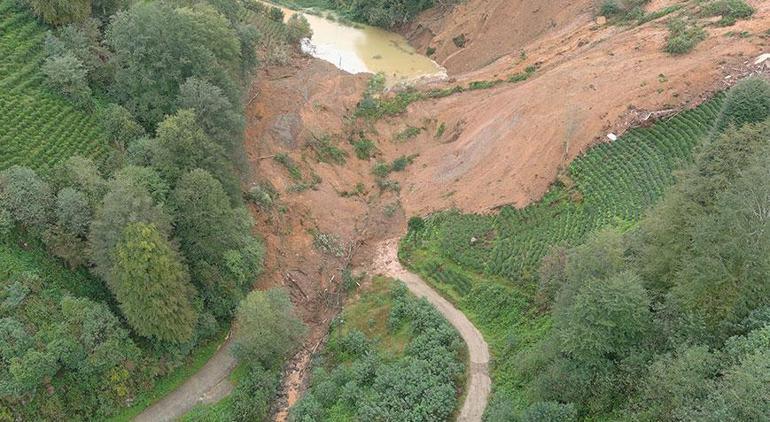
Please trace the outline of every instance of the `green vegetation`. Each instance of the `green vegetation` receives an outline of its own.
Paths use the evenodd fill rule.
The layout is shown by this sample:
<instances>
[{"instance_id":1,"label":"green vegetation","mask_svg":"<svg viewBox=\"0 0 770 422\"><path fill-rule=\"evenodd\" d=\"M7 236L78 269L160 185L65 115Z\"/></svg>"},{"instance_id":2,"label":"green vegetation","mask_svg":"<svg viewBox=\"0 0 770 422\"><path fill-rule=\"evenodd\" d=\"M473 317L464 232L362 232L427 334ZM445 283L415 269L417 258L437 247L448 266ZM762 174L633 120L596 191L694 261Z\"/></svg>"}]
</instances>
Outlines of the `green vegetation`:
<instances>
[{"instance_id":1,"label":"green vegetation","mask_svg":"<svg viewBox=\"0 0 770 422\"><path fill-rule=\"evenodd\" d=\"M284 167L285 167L291 177L296 180L302 180L302 173L298 166L296 165L294 161L288 154L284 153L279 153L274 156L273 159Z\"/></svg>"},{"instance_id":2,"label":"green vegetation","mask_svg":"<svg viewBox=\"0 0 770 422\"><path fill-rule=\"evenodd\" d=\"M182 419L186 421L251 421L266 420L273 399L277 391L281 368L285 360L299 347L307 329L296 316L288 295L284 289L271 289L266 291L255 291L250 293L238 308L237 317L238 330L233 347L233 353L238 358L239 366L230 377L236 385L232 394L218 403L211 405L200 405L195 408Z\"/></svg>"},{"instance_id":3,"label":"green vegetation","mask_svg":"<svg viewBox=\"0 0 770 422\"><path fill-rule=\"evenodd\" d=\"M760 78L749 78L736 85L727 95L716 125L717 130L725 130L729 125L740 126L749 123L757 123L766 120L770 115L770 85L764 80Z\"/></svg>"},{"instance_id":4,"label":"green vegetation","mask_svg":"<svg viewBox=\"0 0 770 422\"><path fill-rule=\"evenodd\" d=\"M650 1L648 0L604 0L601 4L597 14L611 19L615 19L623 21L635 20L638 19L644 15L643 7Z\"/></svg>"},{"instance_id":5,"label":"green vegetation","mask_svg":"<svg viewBox=\"0 0 770 422\"><path fill-rule=\"evenodd\" d=\"M168 395L183 384L190 377L196 373L209 361L225 340L227 334L227 330L222 329L219 334L213 336L203 344L195 349L190 355L186 357L183 363L168 374L157 381L152 389L141 393L136 396L132 402L131 406L109 418L109 422L129 422L154 403Z\"/></svg>"},{"instance_id":6,"label":"green vegetation","mask_svg":"<svg viewBox=\"0 0 770 422\"><path fill-rule=\"evenodd\" d=\"M362 137L362 138L352 142L357 158L361 160L369 160L377 150L374 142L368 139Z\"/></svg>"},{"instance_id":7,"label":"green vegetation","mask_svg":"<svg viewBox=\"0 0 770 422\"><path fill-rule=\"evenodd\" d=\"M703 14L707 16L722 16L718 24L722 26L729 26L734 24L739 19L746 19L752 16L755 12L754 8L743 0L716 0L708 3L703 6Z\"/></svg>"},{"instance_id":8,"label":"green vegetation","mask_svg":"<svg viewBox=\"0 0 770 422\"><path fill-rule=\"evenodd\" d=\"M63 97L47 91L45 84L46 78L41 68L45 59L44 42L46 38L45 28L28 13L20 9L15 0L1 0L0 5L0 77L0 170L16 165L25 165L37 170L48 171L57 163L73 155L79 155L91 158L98 162L104 159L108 152L103 129L91 113L79 110Z\"/></svg>"},{"instance_id":9,"label":"green vegetation","mask_svg":"<svg viewBox=\"0 0 770 422\"><path fill-rule=\"evenodd\" d=\"M345 151L332 144L331 138L328 134L320 138L315 138L308 142L308 145L312 148L316 155L316 159L320 162L331 164L344 165L346 162L348 155Z\"/></svg>"},{"instance_id":10,"label":"green vegetation","mask_svg":"<svg viewBox=\"0 0 770 422\"><path fill-rule=\"evenodd\" d=\"M493 381L494 393L485 420L542 420L543 415L560 415L558 420L591 419L650 420L720 420L731 414L750 419L766 419L769 405L760 385L767 374L768 343L759 341L769 325L767 284L762 281L770 245L761 228L766 223L751 204L764 196L770 177L764 164L770 156L770 121L720 133L711 130L726 100L721 97L648 128L634 129L613 143L596 146L574 161L542 201L519 211L508 207L492 217L448 212L409 220L409 233L401 243L400 258L458 306L484 333L494 356ZM764 96L762 82L746 81L729 93L728 97ZM768 112L762 99L748 113L753 116ZM674 170L688 168L675 177ZM738 374L750 367L755 372Z\"/></svg>"},{"instance_id":11,"label":"green vegetation","mask_svg":"<svg viewBox=\"0 0 770 422\"><path fill-rule=\"evenodd\" d=\"M707 35L706 31L702 28L693 23L678 18L670 20L668 27L670 31L666 42L665 51L671 54L678 55L685 54L691 51L697 44L706 39Z\"/></svg>"},{"instance_id":12,"label":"green vegetation","mask_svg":"<svg viewBox=\"0 0 770 422\"><path fill-rule=\"evenodd\" d=\"M400 132L395 135L395 140L401 142L409 140L414 138L421 133L423 129L419 127L409 126L407 128Z\"/></svg>"},{"instance_id":13,"label":"green vegetation","mask_svg":"<svg viewBox=\"0 0 770 422\"><path fill-rule=\"evenodd\" d=\"M291 410L289 419L293 421L348 420L401 420L424 421L448 420L457 407L464 378L464 345L458 334L427 301L414 299L403 284L376 276L360 295L359 301L348 304L332 324L327 347L316 361L309 390Z\"/></svg>"},{"instance_id":14,"label":"green vegetation","mask_svg":"<svg viewBox=\"0 0 770 422\"><path fill-rule=\"evenodd\" d=\"M41 420L129 418L178 385L210 355L218 342L212 339L227 324L262 268L262 243L251 234L253 223L243 201L234 164L241 155L243 124L241 97L259 56L269 58L272 51L286 50L291 36L302 33L301 19L292 28L271 19L263 8L245 8L245 3L196 0L139 2L100 0L81 2L0 1L0 67L2 71L0 103L0 283L0 339L13 339L0 347L0 419ZM239 406L259 405L253 385L244 387ZM49 31L24 8L26 3L45 22L54 26ZM277 28L260 35L257 28ZM278 196L267 191L270 204Z\"/></svg>"}]
</instances>

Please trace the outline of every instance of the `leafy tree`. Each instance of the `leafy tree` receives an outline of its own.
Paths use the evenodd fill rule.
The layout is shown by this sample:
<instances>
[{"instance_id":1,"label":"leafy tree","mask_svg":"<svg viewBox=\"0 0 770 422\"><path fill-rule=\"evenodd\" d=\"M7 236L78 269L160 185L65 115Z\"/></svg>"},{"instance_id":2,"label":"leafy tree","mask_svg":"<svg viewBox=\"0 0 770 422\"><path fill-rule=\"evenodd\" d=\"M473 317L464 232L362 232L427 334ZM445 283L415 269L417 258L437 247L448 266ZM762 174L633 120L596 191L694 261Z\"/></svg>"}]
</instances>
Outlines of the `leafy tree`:
<instances>
[{"instance_id":1,"label":"leafy tree","mask_svg":"<svg viewBox=\"0 0 770 422\"><path fill-rule=\"evenodd\" d=\"M682 347L674 354L665 354L659 357L650 365L648 374L642 382L641 391L632 401L633 418L637 420L662 421L673 421L688 420L693 418L692 405L705 399L713 385L718 369L718 358L704 346L694 346L686 348Z\"/></svg>"},{"instance_id":2,"label":"leafy tree","mask_svg":"<svg viewBox=\"0 0 770 422\"><path fill-rule=\"evenodd\" d=\"M229 200L220 183L204 170L196 169L182 176L174 192L172 200L176 213L175 223L176 231L183 252L191 264L193 280L200 290L206 302L218 317L228 317L241 298L243 293L254 280L261 267L261 244L250 235L252 223L248 215L237 212L231 208Z\"/></svg>"},{"instance_id":3,"label":"leafy tree","mask_svg":"<svg viewBox=\"0 0 770 422\"><path fill-rule=\"evenodd\" d=\"M189 109L195 112L197 122L208 135L227 151L232 151L240 142L242 137L243 123L240 111L235 108L219 87L203 80L191 76L180 88L179 103L179 109Z\"/></svg>"},{"instance_id":4,"label":"leafy tree","mask_svg":"<svg viewBox=\"0 0 770 422\"><path fill-rule=\"evenodd\" d=\"M251 365L259 364L267 368L275 368L299 346L307 329L294 313L293 307L286 292L281 289L274 288L266 291L251 291L240 305L237 314L237 323L238 329L233 351L236 357L241 361Z\"/></svg>"},{"instance_id":5,"label":"leafy tree","mask_svg":"<svg viewBox=\"0 0 770 422\"><path fill-rule=\"evenodd\" d=\"M298 43L305 38L311 38L313 33L310 25L304 15L298 13L291 16L286 23L288 31L288 38L290 43Z\"/></svg>"},{"instance_id":6,"label":"leafy tree","mask_svg":"<svg viewBox=\"0 0 770 422\"><path fill-rule=\"evenodd\" d=\"M564 309L555 309L556 331L561 341L562 350L577 359L588 363L602 359L617 359L633 351L644 339L651 325L650 300L641 284L641 280L635 274L626 272L603 280L590 280L578 290L573 304Z\"/></svg>"},{"instance_id":7,"label":"leafy tree","mask_svg":"<svg viewBox=\"0 0 770 422\"><path fill-rule=\"evenodd\" d=\"M694 419L711 422L724 421L736 422L741 421L760 421L770 419L770 397L768 397L768 387L770 387L770 350L764 349L748 356L739 364L734 366L727 370L720 382L706 400L699 412Z\"/></svg>"},{"instance_id":8,"label":"leafy tree","mask_svg":"<svg viewBox=\"0 0 770 422\"><path fill-rule=\"evenodd\" d=\"M175 252L163 234L153 225L139 222L129 224L123 231L121 238L114 251L115 263L108 281L108 285L114 294L124 315L129 323L139 335L165 341L180 343L191 339L197 319L196 311L192 303L194 291L188 280L188 275L179 255Z\"/></svg>"},{"instance_id":9,"label":"leafy tree","mask_svg":"<svg viewBox=\"0 0 770 422\"><path fill-rule=\"evenodd\" d=\"M275 371L268 371L257 365L250 366L248 375L236 386L232 396L232 419L236 421L252 421L265 420L269 417L270 406L278 385L279 379Z\"/></svg>"},{"instance_id":10,"label":"leafy tree","mask_svg":"<svg viewBox=\"0 0 770 422\"><path fill-rule=\"evenodd\" d=\"M85 194L72 188L64 188L57 194L54 213L56 218L56 223L61 227L74 235L84 237L87 235L92 216L92 211L87 198Z\"/></svg>"},{"instance_id":11,"label":"leafy tree","mask_svg":"<svg viewBox=\"0 0 770 422\"><path fill-rule=\"evenodd\" d=\"M770 157L770 148L765 148L737 180L733 182L732 188L718 196L713 211L701 219L691 232L691 247L682 258L682 269L677 275L677 283L672 290L672 301L684 310L694 312L703 318L712 333L723 339L739 330L741 321L754 309L770 305L770 287L765 279L770 270L770 258L767 253L770 248L770 214L764 209L770 201L770 184L756 182L770 180L770 170L765 163Z\"/></svg>"},{"instance_id":12,"label":"leafy tree","mask_svg":"<svg viewBox=\"0 0 770 422\"><path fill-rule=\"evenodd\" d=\"M45 234L44 239L51 253L63 259L73 268L85 264L88 260L86 239L92 218L92 209L85 194L72 188L63 188L57 196L54 212L55 216L55 222Z\"/></svg>"},{"instance_id":13,"label":"leafy tree","mask_svg":"<svg viewBox=\"0 0 770 422\"><path fill-rule=\"evenodd\" d=\"M106 182L102 177L95 163L90 159L79 156L72 156L55 166L52 172L52 184L55 190L60 190L67 187L72 188L84 193L87 197L93 209L101 202L101 201L106 192L108 187Z\"/></svg>"},{"instance_id":14,"label":"leafy tree","mask_svg":"<svg viewBox=\"0 0 770 422\"><path fill-rule=\"evenodd\" d=\"M156 141L153 147L152 165L174 186L180 177L187 172L198 168L207 170L221 183L232 199L240 198L240 190L237 182L234 178L232 167L223 148L212 141L196 122L195 114L189 110L181 110L176 115L168 117L158 128Z\"/></svg>"},{"instance_id":15,"label":"leafy tree","mask_svg":"<svg viewBox=\"0 0 770 422\"><path fill-rule=\"evenodd\" d=\"M93 16L100 18L105 22L109 20L110 17L118 12L127 8L132 4L134 0L92 0L92 10Z\"/></svg>"},{"instance_id":16,"label":"leafy tree","mask_svg":"<svg viewBox=\"0 0 770 422\"><path fill-rule=\"evenodd\" d=\"M146 190L150 195L155 203L159 205L163 205L167 203L170 190L167 182L154 168L141 166L127 165L119 170L115 175L116 179L124 180L140 189Z\"/></svg>"},{"instance_id":17,"label":"leafy tree","mask_svg":"<svg viewBox=\"0 0 770 422\"><path fill-rule=\"evenodd\" d=\"M136 184L130 177L120 177L111 181L109 192L105 195L101 206L97 211L91 226L89 237L91 259L95 266L93 270L96 274L108 281L113 273L112 268L114 261L113 251L123 235L125 228L132 223L140 222L152 225L162 233L170 233L170 219L160 207L155 204L152 198L145 188Z\"/></svg>"},{"instance_id":18,"label":"leafy tree","mask_svg":"<svg viewBox=\"0 0 770 422\"><path fill-rule=\"evenodd\" d=\"M6 209L16 222L28 230L39 231L47 224L52 198L50 186L44 181L31 169L19 166L14 166L1 172L0 173L0 208Z\"/></svg>"},{"instance_id":19,"label":"leafy tree","mask_svg":"<svg viewBox=\"0 0 770 422\"><path fill-rule=\"evenodd\" d=\"M33 344L32 337L26 331L22 323L11 317L0 318L0 362L7 364L14 358L22 356Z\"/></svg>"},{"instance_id":20,"label":"leafy tree","mask_svg":"<svg viewBox=\"0 0 770 422\"><path fill-rule=\"evenodd\" d=\"M99 116L106 133L113 145L124 148L133 141L141 137L145 134L144 128L136 122L130 112L120 105L114 104L109 104L100 111Z\"/></svg>"},{"instance_id":21,"label":"leafy tree","mask_svg":"<svg viewBox=\"0 0 770 422\"><path fill-rule=\"evenodd\" d=\"M49 87L64 96L80 104L84 104L90 96L91 92L87 82L87 71L81 61L76 57L69 53L59 56L54 56L47 59L42 66L42 70L46 77L46 82Z\"/></svg>"},{"instance_id":22,"label":"leafy tree","mask_svg":"<svg viewBox=\"0 0 770 422\"><path fill-rule=\"evenodd\" d=\"M91 0L23 0L31 9L33 13L49 24L55 26L64 25L70 23L82 22L89 17L91 10Z\"/></svg>"},{"instance_id":23,"label":"leafy tree","mask_svg":"<svg viewBox=\"0 0 770 422\"><path fill-rule=\"evenodd\" d=\"M237 86L233 81L240 70L240 43L236 34L226 19L209 7L182 8L175 9L165 2L137 2L129 10L117 13L106 33L107 42L114 52L111 61L115 68L115 81L112 90L118 102L126 107L148 129L152 129L167 115L175 112L180 85L193 76L210 81L226 90L228 97L233 103L238 100Z\"/></svg>"},{"instance_id":24,"label":"leafy tree","mask_svg":"<svg viewBox=\"0 0 770 422\"><path fill-rule=\"evenodd\" d=\"M565 422L577 420L577 410L573 404L564 404L556 402L538 402L529 406L523 413L521 417L521 421L526 422Z\"/></svg>"},{"instance_id":25,"label":"leafy tree","mask_svg":"<svg viewBox=\"0 0 770 422\"><path fill-rule=\"evenodd\" d=\"M28 350L25 354L20 357L16 357L11 359L9 367L9 371L15 384L20 391L24 392L31 391L39 387L45 381L53 376L59 368L57 364L56 357L51 354L34 350Z\"/></svg>"}]
</instances>

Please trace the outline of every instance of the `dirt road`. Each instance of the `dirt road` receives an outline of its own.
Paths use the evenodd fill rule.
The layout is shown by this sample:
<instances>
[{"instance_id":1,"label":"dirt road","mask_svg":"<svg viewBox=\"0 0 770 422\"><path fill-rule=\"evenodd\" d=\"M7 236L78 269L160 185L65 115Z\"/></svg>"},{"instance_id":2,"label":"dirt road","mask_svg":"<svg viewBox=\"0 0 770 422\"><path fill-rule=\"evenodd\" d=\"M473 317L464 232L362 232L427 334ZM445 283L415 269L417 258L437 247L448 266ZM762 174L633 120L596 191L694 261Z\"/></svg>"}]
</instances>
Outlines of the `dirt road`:
<instances>
[{"instance_id":1,"label":"dirt road","mask_svg":"<svg viewBox=\"0 0 770 422\"><path fill-rule=\"evenodd\" d=\"M135 422L162 422L175 420L185 414L196 405L201 403L205 404L214 403L229 395L232 390L233 386L228 377L235 367L237 362L230 351L232 336L230 336L209 361L196 373L188 379L185 383L163 399L147 409L135 418Z\"/></svg>"},{"instance_id":2,"label":"dirt road","mask_svg":"<svg viewBox=\"0 0 770 422\"><path fill-rule=\"evenodd\" d=\"M378 246L376 259L374 265L374 270L388 276L399 279L405 283L409 290L417 296L425 298L438 309L441 313L457 330L468 346L470 365L469 377L466 387L466 397L458 419L459 422L474 422L481 421L487 402L491 387L488 368L489 358L488 347L481 334L472 324L465 315L435 291L418 276L405 269L397 259L398 239L392 239L383 242Z\"/></svg>"}]
</instances>

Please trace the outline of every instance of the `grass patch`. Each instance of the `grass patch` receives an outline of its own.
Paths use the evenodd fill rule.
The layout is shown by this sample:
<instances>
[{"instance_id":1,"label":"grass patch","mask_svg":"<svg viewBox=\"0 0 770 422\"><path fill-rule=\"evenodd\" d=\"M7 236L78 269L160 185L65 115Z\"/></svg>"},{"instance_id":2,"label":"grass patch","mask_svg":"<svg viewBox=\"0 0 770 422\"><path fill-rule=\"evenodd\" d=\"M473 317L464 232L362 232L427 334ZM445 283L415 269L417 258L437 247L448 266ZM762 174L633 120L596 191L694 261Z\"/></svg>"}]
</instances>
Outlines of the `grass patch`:
<instances>
[{"instance_id":1,"label":"grass patch","mask_svg":"<svg viewBox=\"0 0 770 422\"><path fill-rule=\"evenodd\" d=\"M315 153L317 161L323 163L341 165L345 164L348 156L347 152L332 144L331 136L325 135L320 138L315 138L308 142L308 146L312 148Z\"/></svg>"},{"instance_id":2,"label":"grass patch","mask_svg":"<svg viewBox=\"0 0 770 422\"><path fill-rule=\"evenodd\" d=\"M286 153L279 153L272 158L278 163L282 165L288 172L291 177L296 180L302 180L302 172L291 157Z\"/></svg>"},{"instance_id":3,"label":"grass patch","mask_svg":"<svg viewBox=\"0 0 770 422\"><path fill-rule=\"evenodd\" d=\"M395 140L401 142L409 140L414 138L422 132L422 128L412 126L408 126L407 128L400 132L395 135Z\"/></svg>"},{"instance_id":4,"label":"grass patch","mask_svg":"<svg viewBox=\"0 0 770 422\"><path fill-rule=\"evenodd\" d=\"M668 26L669 32L665 48L665 51L673 55L682 55L688 53L694 49L696 45L706 39L707 35L706 31L702 28L694 24L681 19L672 19Z\"/></svg>"},{"instance_id":5,"label":"grass patch","mask_svg":"<svg viewBox=\"0 0 770 422\"><path fill-rule=\"evenodd\" d=\"M353 147L357 158L361 160L368 160L377 152L376 146L374 142L368 139L364 138L360 138L359 140L352 142Z\"/></svg>"},{"instance_id":6,"label":"grass patch","mask_svg":"<svg viewBox=\"0 0 770 422\"><path fill-rule=\"evenodd\" d=\"M721 16L720 20L717 24L721 26L729 26L735 24L740 19L748 19L755 13L755 9L744 0L716 0L704 5L701 12L706 16Z\"/></svg>"}]
</instances>

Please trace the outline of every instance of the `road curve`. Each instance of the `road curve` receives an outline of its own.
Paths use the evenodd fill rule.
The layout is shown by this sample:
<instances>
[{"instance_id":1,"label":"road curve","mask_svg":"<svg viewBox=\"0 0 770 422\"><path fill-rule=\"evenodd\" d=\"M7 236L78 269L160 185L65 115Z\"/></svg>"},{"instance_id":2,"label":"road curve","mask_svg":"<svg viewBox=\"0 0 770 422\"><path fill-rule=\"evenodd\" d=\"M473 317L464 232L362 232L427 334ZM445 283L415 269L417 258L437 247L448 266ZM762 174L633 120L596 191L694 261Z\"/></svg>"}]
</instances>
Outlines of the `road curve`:
<instances>
[{"instance_id":1,"label":"road curve","mask_svg":"<svg viewBox=\"0 0 770 422\"><path fill-rule=\"evenodd\" d=\"M410 272L401 265L397 257L398 245L398 239L392 239L380 243L377 248L377 256L374 263L375 271L387 276L402 280L409 290L418 297L423 297L436 307L439 311L457 330L468 346L470 365L466 387L466 397L458 418L458 422L480 422L486 407L491 388L491 381L489 375L489 353L488 346L482 335L473 325L466 316L440 295L418 276Z\"/></svg>"},{"instance_id":2,"label":"road curve","mask_svg":"<svg viewBox=\"0 0 770 422\"><path fill-rule=\"evenodd\" d=\"M214 403L229 395L233 388L229 376L237 363L230 350L232 342L232 336L229 337L203 367L188 379L178 388L148 408L135 418L134 422L165 422L177 419L189 412L195 405Z\"/></svg>"}]
</instances>

